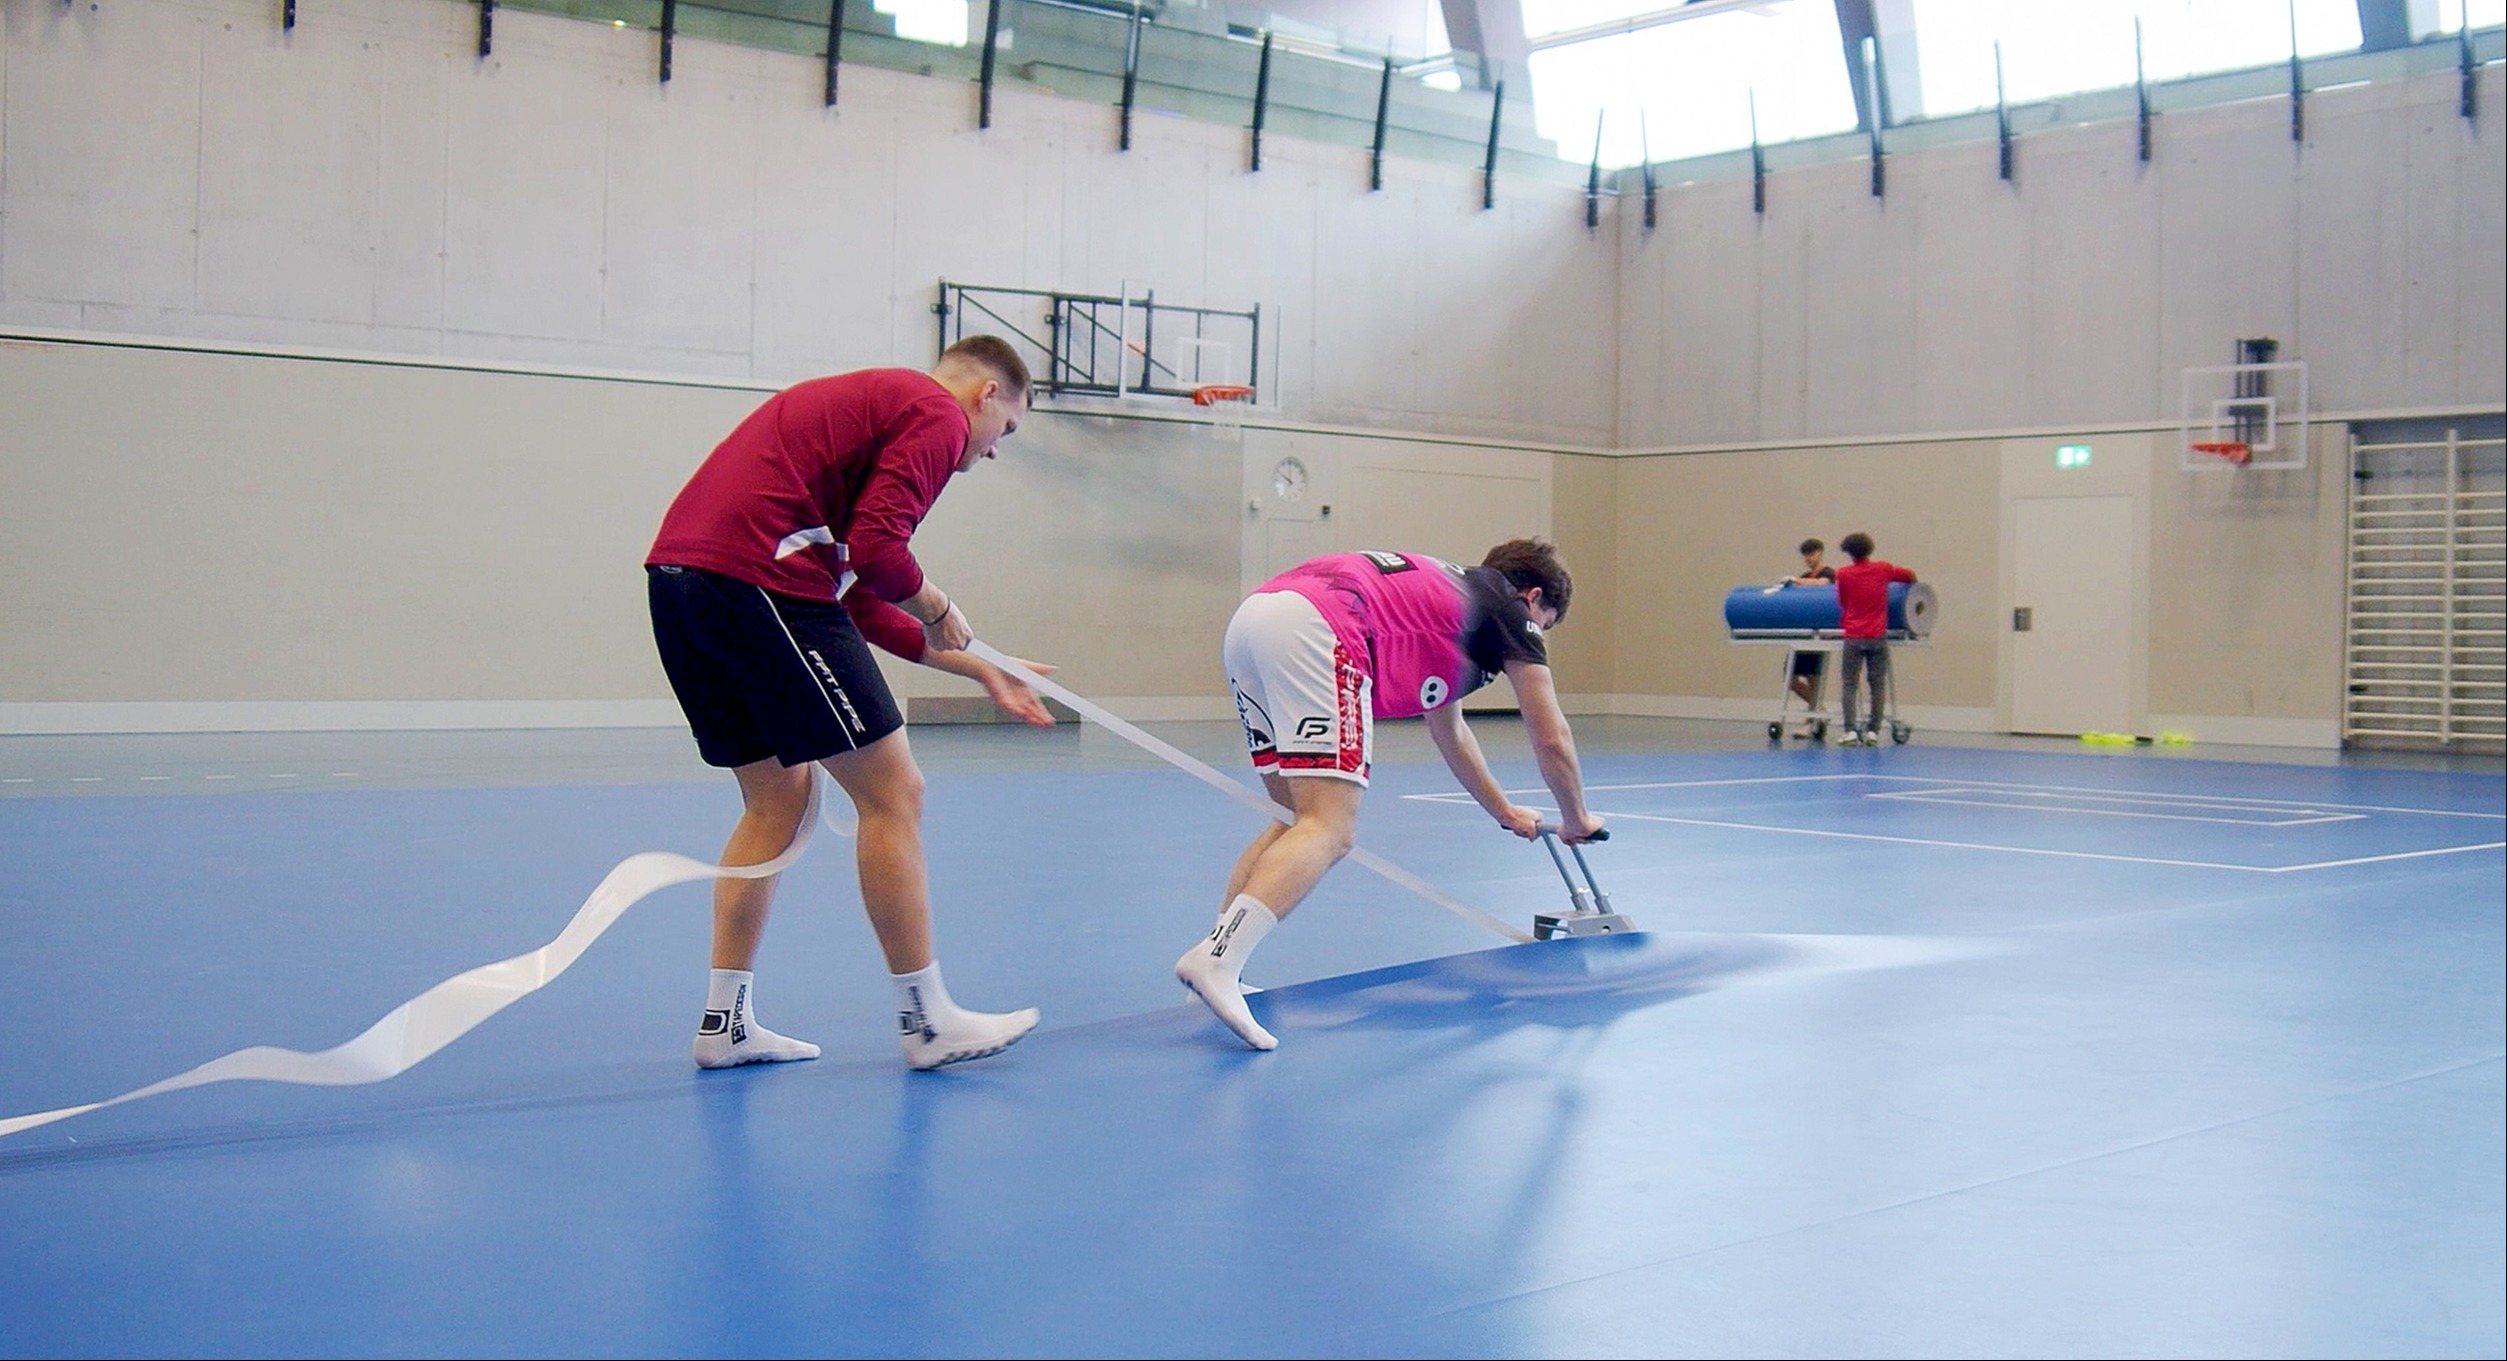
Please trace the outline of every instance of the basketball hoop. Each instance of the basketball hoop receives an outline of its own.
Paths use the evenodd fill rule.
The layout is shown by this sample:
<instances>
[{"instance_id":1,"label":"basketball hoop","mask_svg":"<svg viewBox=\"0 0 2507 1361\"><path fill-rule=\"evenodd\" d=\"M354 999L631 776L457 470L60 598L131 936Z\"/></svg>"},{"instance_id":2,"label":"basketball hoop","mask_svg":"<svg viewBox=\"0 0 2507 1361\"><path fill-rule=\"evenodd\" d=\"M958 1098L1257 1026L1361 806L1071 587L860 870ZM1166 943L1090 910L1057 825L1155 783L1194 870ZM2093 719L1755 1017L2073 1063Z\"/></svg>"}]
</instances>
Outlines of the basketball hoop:
<instances>
[{"instance_id":1,"label":"basketball hoop","mask_svg":"<svg viewBox=\"0 0 2507 1361\"><path fill-rule=\"evenodd\" d=\"M1235 439L1241 435L1243 415L1255 390L1251 386L1231 384L1206 384L1194 388L1191 395L1194 403L1210 411L1212 437L1224 440Z\"/></svg>"},{"instance_id":2,"label":"basketball hoop","mask_svg":"<svg viewBox=\"0 0 2507 1361\"><path fill-rule=\"evenodd\" d=\"M2245 441L2195 441L2188 446L2195 451L2215 456L2235 465L2245 466L2251 458L2251 449Z\"/></svg>"}]
</instances>

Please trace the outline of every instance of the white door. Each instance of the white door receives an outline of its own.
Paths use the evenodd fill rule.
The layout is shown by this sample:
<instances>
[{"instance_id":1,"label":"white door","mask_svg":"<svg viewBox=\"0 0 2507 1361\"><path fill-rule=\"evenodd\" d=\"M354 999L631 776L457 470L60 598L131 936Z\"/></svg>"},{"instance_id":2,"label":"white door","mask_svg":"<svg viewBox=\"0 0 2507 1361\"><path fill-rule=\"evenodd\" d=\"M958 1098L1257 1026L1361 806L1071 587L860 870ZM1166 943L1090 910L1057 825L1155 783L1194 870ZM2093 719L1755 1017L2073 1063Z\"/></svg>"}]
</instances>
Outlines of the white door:
<instances>
[{"instance_id":1,"label":"white door","mask_svg":"<svg viewBox=\"0 0 2507 1361\"><path fill-rule=\"evenodd\" d=\"M2016 538L2014 616L2003 623L2013 631L2012 731L2061 735L2132 731L2132 626L2133 500L2120 496L2024 498L2014 502Z\"/></svg>"}]
</instances>

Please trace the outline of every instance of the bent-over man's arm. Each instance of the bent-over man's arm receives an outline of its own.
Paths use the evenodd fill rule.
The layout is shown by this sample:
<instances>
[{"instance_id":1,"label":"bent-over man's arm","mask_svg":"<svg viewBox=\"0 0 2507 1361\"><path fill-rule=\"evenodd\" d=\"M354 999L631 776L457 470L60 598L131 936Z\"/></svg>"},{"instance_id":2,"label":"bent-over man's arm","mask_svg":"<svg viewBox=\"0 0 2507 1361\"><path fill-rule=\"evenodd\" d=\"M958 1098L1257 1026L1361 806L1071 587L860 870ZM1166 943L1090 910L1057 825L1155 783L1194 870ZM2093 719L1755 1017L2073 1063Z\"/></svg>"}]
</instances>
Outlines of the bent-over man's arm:
<instances>
[{"instance_id":1,"label":"bent-over man's arm","mask_svg":"<svg viewBox=\"0 0 2507 1361\"><path fill-rule=\"evenodd\" d=\"M1571 844L1587 840L1604 825L1586 806L1581 785L1580 767L1571 731L1556 694L1551 668L1542 664L1514 660L1506 665L1506 674L1515 691L1521 716L1542 778L1558 803L1562 839Z\"/></svg>"},{"instance_id":2,"label":"bent-over man's arm","mask_svg":"<svg viewBox=\"0 0 2507 1361\"><path fill-rule=\"evenodd\" d=\"M1539 818L1535 811L1512 804L1487 766L1483 752L1464 720L1458 701L1427 711L1424 718L1433 740L1450 771L1477 803L1507 830L1528 839L1538 836Z\"/></svg>"}]
</instances>

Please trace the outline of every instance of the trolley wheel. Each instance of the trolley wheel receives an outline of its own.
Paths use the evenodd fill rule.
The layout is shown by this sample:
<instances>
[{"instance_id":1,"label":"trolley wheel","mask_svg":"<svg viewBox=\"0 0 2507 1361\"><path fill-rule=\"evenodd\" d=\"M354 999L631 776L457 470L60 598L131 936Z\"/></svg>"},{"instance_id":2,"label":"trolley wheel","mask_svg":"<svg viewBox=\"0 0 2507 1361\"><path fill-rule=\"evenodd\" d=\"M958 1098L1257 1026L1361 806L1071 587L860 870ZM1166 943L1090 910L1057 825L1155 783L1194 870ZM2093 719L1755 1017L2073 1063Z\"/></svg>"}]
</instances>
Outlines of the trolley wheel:
<instances>
[{"instance_id":1,"label":"trolley wheel","mask_svg":"<svg viewBox=\"0 0 2507 1361\"><path fill-rule=\"evenodd\" d=\"M1826 720L1818 720L1813 725L1811 735L1814 742L1822 743L1826 742L1829 726Z\"/></svg>"},{"instance_id":2,"label":"trolley wheel","mask_svg":"<svg viewBox=\"0 0 2507 1361\"><path fill-rule=\"evenodd\" d=\"M1783 731L1782 721L1771 721L1767 727L1768 740L1772 743L1781 743Z\"/></svg>"},{"instance_id":3,"label":"trolley wheel","mask_svg":"<svg viewBox=\"0 0 2507 1361\"><path fill-rule=\"evenodd\" d=\"M1891 734L1894 744L1903 745L1909 740L1912 730L1910 726L1903 722L1893 722L1891 726Z\"/></svg>"}]
</instances>

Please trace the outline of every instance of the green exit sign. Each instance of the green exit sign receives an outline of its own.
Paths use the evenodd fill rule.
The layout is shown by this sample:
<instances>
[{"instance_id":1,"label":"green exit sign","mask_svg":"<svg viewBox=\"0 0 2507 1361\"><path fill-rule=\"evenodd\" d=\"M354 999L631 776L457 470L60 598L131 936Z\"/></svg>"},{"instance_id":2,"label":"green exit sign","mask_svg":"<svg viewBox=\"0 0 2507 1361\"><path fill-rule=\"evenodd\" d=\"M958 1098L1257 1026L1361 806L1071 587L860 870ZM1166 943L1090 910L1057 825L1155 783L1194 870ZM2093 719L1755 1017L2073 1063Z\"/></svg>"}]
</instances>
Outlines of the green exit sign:
<instances>
[{"instance_id":1,"label":"green exit sign","mask_svg":"<svg viewBox=\"0 0 2507 1361\"><path fill-rule=\"evenodd\" d=\"M2070 444L2057 447L2054 454L2055 467L2063 470L2087 468L2091 463L2092 453L2091 446L2084 444Z\"/></svg>"}]
</instances>

